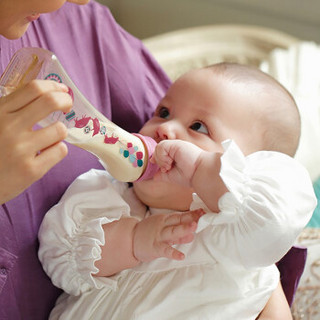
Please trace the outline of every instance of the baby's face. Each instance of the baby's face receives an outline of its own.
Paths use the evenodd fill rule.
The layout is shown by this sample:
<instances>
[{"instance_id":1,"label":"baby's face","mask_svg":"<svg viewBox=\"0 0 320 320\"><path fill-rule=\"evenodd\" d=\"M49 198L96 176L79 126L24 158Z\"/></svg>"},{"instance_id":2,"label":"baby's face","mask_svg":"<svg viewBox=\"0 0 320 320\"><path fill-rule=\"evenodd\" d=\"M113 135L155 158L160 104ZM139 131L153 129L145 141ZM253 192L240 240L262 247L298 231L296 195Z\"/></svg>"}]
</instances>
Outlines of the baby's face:
<instances>
[{"instance_id":1,"label":"baby's face","mask_svg":"<svg viewBox=\"0 0 320 320\"><path fill-rule=\"evenodd\" d=\"M254 127L251 103L245 90L242 86L233 84L221 76L214 76L210 70L203 69L190 72L179 79L173 84L159 104L153 117L145 124L140 133L146 136L150 136L158 142L165 139L181 139L192 143L207 151L222 152L221 142L227 139L233 138L246 155L256 148L258 134L254 135ZM184 210L190 206L192 190L175 185L148 180L134 184L136 192L144 202L153 201L158 204L157 198L166 199L168 206L173 209L180 209L184 203ZM175 204L180 208L172 208ZM152 207L153 203L147 203Z\"/></svg>"}]
</instances>

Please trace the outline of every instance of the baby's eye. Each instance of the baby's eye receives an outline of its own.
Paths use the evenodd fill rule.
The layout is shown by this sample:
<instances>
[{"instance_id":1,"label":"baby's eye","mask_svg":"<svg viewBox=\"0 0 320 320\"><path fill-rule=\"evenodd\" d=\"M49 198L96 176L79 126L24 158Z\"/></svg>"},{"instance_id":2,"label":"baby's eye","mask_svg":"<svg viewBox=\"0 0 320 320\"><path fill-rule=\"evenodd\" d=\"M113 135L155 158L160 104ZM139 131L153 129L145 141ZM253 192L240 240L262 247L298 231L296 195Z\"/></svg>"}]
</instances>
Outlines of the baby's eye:
<instances>
[{"instance_id":1,"label":"baby's eye","mask_svg":"<svg viewBox=\"0 0 320 320\"><path fill-rule=\"evenodd\" d=\"M160 107L157 113L159 114L157 115L161 118L167 119L168 118L170 114L168 109L165 107Z\"/></svg>"},{"instance_id":2,"label":"baby's eye","mask_svg":"<svg viewBox=\"0 0 320 320\"><path fill-rule=\"evenodd\" d=\"M200 122L197 122L193 123L190 127L190 129L206 134L210 133L209 132L205 124L204 124Z\"/></svg>"}]
</instances>

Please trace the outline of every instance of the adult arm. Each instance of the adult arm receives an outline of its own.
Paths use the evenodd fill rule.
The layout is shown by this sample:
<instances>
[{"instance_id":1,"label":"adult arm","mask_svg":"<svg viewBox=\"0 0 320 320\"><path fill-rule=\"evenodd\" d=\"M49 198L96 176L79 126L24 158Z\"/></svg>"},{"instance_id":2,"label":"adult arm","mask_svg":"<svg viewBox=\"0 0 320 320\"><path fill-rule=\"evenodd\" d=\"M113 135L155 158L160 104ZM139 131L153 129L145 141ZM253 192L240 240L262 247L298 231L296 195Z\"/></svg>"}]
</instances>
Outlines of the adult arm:
<instances>
[{"instance_id":1,"label":"adult arm","mask_svg":"<svg viewBox=\"0 0 320 320\"><path fill-rule=\"evenodd\" d=\"M0 202L2 204L12 199L37 180L41 178L45 173L66 156L67 152L67 148L62 141L67 135L67 131L64 125L59 122L53 124L45 128L34 130L33 127L36 123L47 116L54 111L62 111L67 112L72 106L72 101L70 97L67 93L67 87L52 81L46 81L36 80L29 83L23 87L8 95L0 98Z\"/></svg>"},{"instance_id":2,"label":"adult arm","mask_svg":"<svg viewBox=\"0 0 320 320\"><path fill-rule=\"evenodd\" d=\"M262 320L292 320L292 318L291 311L285 296L280 281L278 285L278 286L272 294L265 307L258 317L257 319Z\"/></svg>"}]
</instances>

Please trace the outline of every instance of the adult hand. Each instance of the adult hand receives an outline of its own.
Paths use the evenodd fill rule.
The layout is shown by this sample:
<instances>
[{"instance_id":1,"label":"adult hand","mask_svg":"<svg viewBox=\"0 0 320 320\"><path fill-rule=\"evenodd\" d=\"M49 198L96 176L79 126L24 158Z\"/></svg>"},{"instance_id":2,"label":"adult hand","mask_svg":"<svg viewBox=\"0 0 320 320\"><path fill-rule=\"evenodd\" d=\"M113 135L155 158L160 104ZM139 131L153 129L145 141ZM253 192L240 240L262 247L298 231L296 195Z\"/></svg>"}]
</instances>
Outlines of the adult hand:
<instances>
[{"instance_id":1,"label":"adult hand","mask_svg":"<svg viewBox=\"0 0 320 320\"><path fill-rule=\"evenodd\" d=\"M196 210L182 213L160 214L155 214L148 217L136 224L134 232L133 245L133 253L136 259L142 262L150 261L160 257L164 257L169 259L180 260L184 260L184 254L180 251L172 247L174 244L181 244L193 242L195 232L199 218L204 214L203 210Z\"/></svg>"},{"instance_id":2,"label":"adult hand","mask_svg":"<svg viewBox=\"0 0 320 320\"><path fill-rule=\"evenodd\" d=\"M68 89L66 86L53 81L43 80L34 80L10 94L0 98L0 200L1 204L13 198L19 194L34 182L39 179L50 169L67 155L67 146L61 141L67 137L66 127L60 122L55 123L45 128L34 130L33 126L42 119L46 118L49 114L55 111L69 112L72 106L72 99L67 93Z\"/></svg>"}]
</instances>

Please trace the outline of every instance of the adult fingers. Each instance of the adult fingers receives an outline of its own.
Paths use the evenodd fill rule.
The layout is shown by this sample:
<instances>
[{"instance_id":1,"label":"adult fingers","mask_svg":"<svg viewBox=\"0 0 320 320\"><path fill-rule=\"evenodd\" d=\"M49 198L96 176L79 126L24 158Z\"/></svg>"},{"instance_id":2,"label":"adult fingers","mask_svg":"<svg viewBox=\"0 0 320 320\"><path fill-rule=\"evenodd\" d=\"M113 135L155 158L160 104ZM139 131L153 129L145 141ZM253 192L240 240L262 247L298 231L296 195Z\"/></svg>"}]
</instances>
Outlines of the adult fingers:
<instances>
[{"instance_id":1,"label":"adult fingers","mask_svg":"<svg viewBox=\"0 0 320 320\"><path fill-rule=\"evenodd\" d=\"M60 142L55 144L40 152L40 154L36 156L35 160L35 164L39 171L38 173L41 177L46 173L55 165L59 162L67 155L68 151L66 144L64 142Z\"/></svg>"},{"instance_id":2,"label":"adult fingers","mask_svg":"<svg viewBox=\"0 0 320 320\"><path fill-rule=\"evenodd\" d=\"M33 101L46 93L53 91L68 92L68 88L63 84L59 83L55 81L43 80L33 80L24 86L16 90L10 94L1 98L5 109L9 112L13 112L18 110L29 104Z\"/></svg>"},{"instance_id":3,"label":"adult fingers","mask_svg":"<svg viewBox=\"0 0 320 320\"><path fill-rule=\"evenodd\" d=\"M6 177L9 181L7 184L7 189L2 191L0 187L0 200L3 201L9 200L13 197L21 192L31 184L39 179L50 169L67 155L67 146L62 142L53 145L46 149L38 155L34 154L35 155L30 154L24 157L17 162L16 163L17 157L12 159L13 164L9 163L7 165L7 173L1 172L1 178L4 182Z\"/></svg>"},{"instance_id":4,"label":"adult fingers","mask_svg":"<svg viewBox=\"0 0 320 320\"><path fill-rule=\"evenodd\" d=\"M32 141L32 145L30 145L30 148L33 148L33 151L36 152L40 151L49 147L63 140L67 137L67 129L64 124L60 122L57 122L47 127L43 128L42 128L32 132L33 137Z\"/></svg>"},{"instance_id":5,"label":"adult fingers","mask_svg":"<svg viewBox=\"0 0 320 320\"><path fill-rule=\"evenodd\" d=\"M61 92L50 92L43 95L34 101L29 105L21 110L21 118L28 124L32 126L34 124L45 118L50 114L57 111L60 112L67 112L71 110L73 103L72 99L69 94ZM32 115L32 117L29 116Z\"/></svg>"},{"instance_id":6,"label":"adult fingers","mask_svg":"<svg viewBox=\"0 0 320 320\"><path fill-rule=\"evenodd\" d=\"M72 99L69 94L63 92L59 92L48 92L39 97L24 108L18 111L20 121L27 126L32 127L36 123L45 118L50 114L56 111L61 111L65 112L71 109L72 105Z\"/></svg>"}]
</instances>

